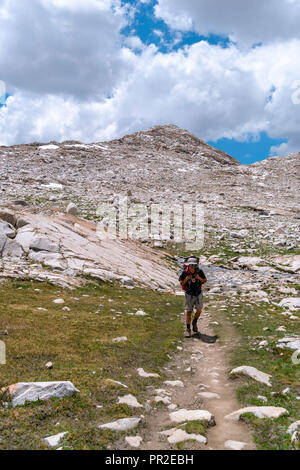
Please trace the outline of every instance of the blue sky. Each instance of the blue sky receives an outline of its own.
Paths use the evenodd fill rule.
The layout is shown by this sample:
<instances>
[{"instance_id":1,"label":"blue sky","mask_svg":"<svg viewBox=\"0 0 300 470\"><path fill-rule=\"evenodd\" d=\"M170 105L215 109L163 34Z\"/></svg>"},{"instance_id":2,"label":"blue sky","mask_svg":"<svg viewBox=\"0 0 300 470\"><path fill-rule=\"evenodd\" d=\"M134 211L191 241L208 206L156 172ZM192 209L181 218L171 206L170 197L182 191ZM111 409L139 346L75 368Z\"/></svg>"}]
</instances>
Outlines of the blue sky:
<instances>
[{"instance_id":1,"label":"blue sky","mask_svg":"<svg viewBox=\"0 0 300 470\"><path fill-rule=\"evenodd\" d=\"M269 156L270 156L270 150L272 146L277 146L283 143L287 142L287 139L273 139L268 136L265 132L261 132L257 138L251 138L246 142L240 142L236 140L232 139L225 139L225 138L215 141L208 141L207 143L227 153L235 158L244 164L250 164L259 161L263 160Z\"/></svg>"},{"instance_id":2,"label":"blue sky","mask_svg":"<svg viewBox=\"0 0 300 470\"><path fill-rule=\"evenodd\" d=\"M0 108L4 106L5 106L6 101L9 96L6 92L4 95L0 96Z\"/></svg>"},{"instance_id":3,"label":"blue sky","mask_svg":"<svg viewBox=\"0 0 300 470\"><path fill-rule=\"evenodd\" d=\"M0 81L5 82L7 94L6 106L0 106L0 145L10 145L35 141L45 142L75 139L84 142L93 142L110 140L157 125L173 123L247 164L275 155L284 155L300 151L300 101L291 99L294 92L300 96L300 3L289 0L254 0L246 3L239 0L123 0L31 0L27 3L16 0L0 1L0 40L6 47L0 49Z\"/></svg>"},{"instance_id":4,"label":"blue sky","mask_svg":"<svg viewBox=\"0 0 300 470\"><path fill-rule=\"evenodd\" d=\"M193 31L172 31L165 22L155 16L154 8L157 4L157 0L151 0L147 3L142 3L138 0L122 0L123 5L130 5L137 9L133 19L126 28L121 31L125 36L129 36L135 34L141 39L143 43L148 45L155 44L160 52L167 53L171 51L175 51L187 45L191 45L204 40L212 44L218 44L226 47L230 41L228 37L214 35L202 36Z\"/></svg>"}]
</instances>

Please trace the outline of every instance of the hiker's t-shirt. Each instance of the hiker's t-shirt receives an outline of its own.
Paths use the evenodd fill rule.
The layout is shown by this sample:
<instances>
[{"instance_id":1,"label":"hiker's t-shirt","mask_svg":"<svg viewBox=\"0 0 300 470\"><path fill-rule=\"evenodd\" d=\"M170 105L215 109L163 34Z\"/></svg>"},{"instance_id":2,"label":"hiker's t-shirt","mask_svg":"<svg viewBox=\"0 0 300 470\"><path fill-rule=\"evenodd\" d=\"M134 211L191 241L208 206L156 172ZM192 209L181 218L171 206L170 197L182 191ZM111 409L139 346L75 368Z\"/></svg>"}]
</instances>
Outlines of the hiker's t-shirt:
<instances>
[{"instance_id":1,"label":"hiker's t-shirt","mask_svg":"<svg viewBox=\"0 0 300 470\"><path fill-rule=\"evenodd\" d=\"M198 296L201 294L202 290L202 282L196 279L193 281L193 279L192 279L187 282L185 293L189 295L194 296ZM199 267L194 274L198 274L202 279L206 279L206 277L203 271ZM189 273L185 271L184 270L182 274L180 277L180 281L184 281L189 275Z\"/></svg>"}]
</instances>

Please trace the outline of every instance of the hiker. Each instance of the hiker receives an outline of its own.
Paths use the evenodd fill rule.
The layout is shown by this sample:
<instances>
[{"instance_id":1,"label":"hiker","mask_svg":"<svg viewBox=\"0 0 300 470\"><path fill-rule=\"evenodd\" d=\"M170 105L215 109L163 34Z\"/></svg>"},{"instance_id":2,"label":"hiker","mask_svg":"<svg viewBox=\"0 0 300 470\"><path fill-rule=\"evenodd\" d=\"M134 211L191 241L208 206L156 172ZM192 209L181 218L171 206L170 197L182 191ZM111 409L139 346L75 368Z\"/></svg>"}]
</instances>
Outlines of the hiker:
<instances>
[{"instance_id":1,"label":"hiker","mask_svg":"<svg viewBox=\"0 0 300 470\"><path fill-rule=\"evenodd\" d=\"M185 290L186 306L186 324L187 336L191 337L191 321L192 313L195 306L196 312L192 324L192 328L194 333L198 333L197 322L201 314L203 306L203 302L202 285L207 282L206 276L202 270L198 266L199 262L199 258L194 257L190 257L185 261L184 265L184 269L179 279L182 286L183 290Z\"/></svg>"}]
</instances>

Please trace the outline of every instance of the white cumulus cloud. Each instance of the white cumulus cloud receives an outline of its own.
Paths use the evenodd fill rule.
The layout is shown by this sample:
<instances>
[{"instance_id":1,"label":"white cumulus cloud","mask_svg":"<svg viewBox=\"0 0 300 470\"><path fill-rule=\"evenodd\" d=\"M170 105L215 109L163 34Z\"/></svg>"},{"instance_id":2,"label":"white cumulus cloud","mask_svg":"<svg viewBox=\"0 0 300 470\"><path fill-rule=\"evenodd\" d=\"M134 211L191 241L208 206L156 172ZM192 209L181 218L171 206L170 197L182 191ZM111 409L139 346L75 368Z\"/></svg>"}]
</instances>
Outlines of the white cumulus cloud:
<instances>
[{"instance_id":1,"label":"white cumulus cloud","mask_svg":"<svg viewBox=\"0 0 300 470\"><path fill-rule=\"evenodd\" d=\"M118 0L31 0L23 3L18 0L0 0L0 61L1 79L7 83L8 90L11 94L20 89L28 92L62 94L76 96L83 99L92 98L101 98L111 93L122 72L126 70L126 64L123 60L120 47L120 30L125 24L124 16Z\"/></svg>"},{"instance_id":2,"label":"white cumulus cloud","mask_svg":"<svg viewBox=\"0 0 300 470\"><path fill-rule=\"evenodd\" d=\"M225 137L244 141L264 131L272 138L287 138L289 142L271 150L275 153L284 154L300 150L300 105L293 99L299 91L295 85L300 79L300 39L296 37L267 43L255 48L247 48L232 44L226 48L203 41L169 53L160 53L156 46L143 44L138 36L123 37L121 32L128 16L117 0L31 0L29 10L15 0L0 0L0 79L4 80L11 95L5 106L0 109L0 145L41 141L74 139L86 142L108 140L158 124L174 123L192 132L204 140L215 140ZM174 12L181 2L174 0Z\"/></svg>"},{"instance_id":3,"label":"white cumulus cloud","mask_svg":"<svg viewBox=\"0 0 300 470\"><path fill-rule=\"evenodd\" d=\"M222 35L247 46L260 42L267 43L295 38L300 38L300 2L296 0L211 0L158 0L155 10L157 16L165 21L171 28L186 31L195 31L204 36L211 34Z\"/></svg>"}]
</instances>

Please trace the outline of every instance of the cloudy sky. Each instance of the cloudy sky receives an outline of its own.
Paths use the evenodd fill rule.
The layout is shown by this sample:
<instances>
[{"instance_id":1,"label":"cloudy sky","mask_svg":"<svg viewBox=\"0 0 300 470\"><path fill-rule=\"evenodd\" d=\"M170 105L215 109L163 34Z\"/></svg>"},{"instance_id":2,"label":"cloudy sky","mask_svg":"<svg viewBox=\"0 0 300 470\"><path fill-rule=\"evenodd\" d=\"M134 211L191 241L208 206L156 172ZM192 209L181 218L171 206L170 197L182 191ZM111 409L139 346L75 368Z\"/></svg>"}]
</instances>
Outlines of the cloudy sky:
<instances>
[{"instance_id":1,"label":"cloudy sky","mask_svg":"<svg viewBox=\"0 0 300 470\"><path fill-rule=\"evenodd\" d=\"M209 143L226 151L246 164L273 155L283 155L300 150L300 0L28 0L0 0L0 101L0 145L73 139L85 142L108 140L159 124L173 123L188 130Z\"/></svg>"}]
</instances>

